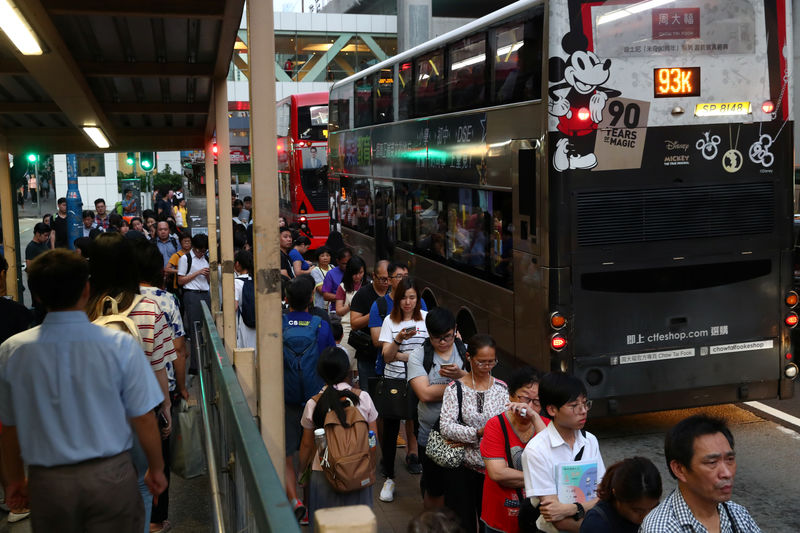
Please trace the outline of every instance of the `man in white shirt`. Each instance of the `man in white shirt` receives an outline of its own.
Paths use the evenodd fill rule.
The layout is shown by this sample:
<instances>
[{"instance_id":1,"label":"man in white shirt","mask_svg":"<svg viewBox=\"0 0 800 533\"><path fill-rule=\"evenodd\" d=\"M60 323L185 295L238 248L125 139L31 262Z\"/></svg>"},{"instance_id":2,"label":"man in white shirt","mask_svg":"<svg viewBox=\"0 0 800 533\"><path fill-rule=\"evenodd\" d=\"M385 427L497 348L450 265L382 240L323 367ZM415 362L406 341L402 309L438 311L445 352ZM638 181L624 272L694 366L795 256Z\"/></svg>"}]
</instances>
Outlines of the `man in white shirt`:
<instances>
[{"instance_id":1,"label":"man in white shirt","mask_svg":"<svg viewBox=\"0 0 800 533\"><path fill-rule=\"evenodd\" d=\"M199 366L197 349L194 332L194 324L203 320L201 301L205 301L210 309L209 276L209 265L206 255L208 248L208 237L204 234L197 234L192 237L192 250L180 258L178 266L178 284L183 287L183 300L186 324L186 331L190 333L191 358L189 369L189 374L197 374Z\"/></svg>"},{"instance_id":2,"label":"man in white shirt","mask_svg":"<svg viewBox=\"0 0 800 533\"><path fill-rule=\"evenodd\" d=\"M594 492L602 479L605 469L596 437L583 429L592 403L587 397L585 386L578 378L559 372L552 372L545 375L539 384L539 396L542 407L553 420L546 429L529 441L523 453L522 460L526 496L539 498L541 517L559 531L578 532L586 512L598 502L596 495L583 503L559 502L556 478L556 468L559 464L577 461L592 461L597 463L595 486L588 489Z\"/></svg>"}]
</instances>

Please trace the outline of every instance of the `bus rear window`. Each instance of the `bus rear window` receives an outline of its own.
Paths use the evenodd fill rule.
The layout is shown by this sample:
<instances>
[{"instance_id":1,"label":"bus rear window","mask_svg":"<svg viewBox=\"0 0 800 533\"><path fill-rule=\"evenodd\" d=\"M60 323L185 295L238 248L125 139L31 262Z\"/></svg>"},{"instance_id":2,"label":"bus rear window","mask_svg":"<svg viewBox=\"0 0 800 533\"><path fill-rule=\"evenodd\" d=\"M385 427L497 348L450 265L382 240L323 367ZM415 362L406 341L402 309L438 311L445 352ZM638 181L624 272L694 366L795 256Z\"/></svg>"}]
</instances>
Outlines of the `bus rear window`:
<instances>
[{"instance_id":1,"label":"bus rear window","mask_svg":"<svg viewBox=\"0 0 800 533\"><path fill-rule=\"evenodd\" d=\"M307 140L323 141L327 140L328 116L328 104L316 105L298 107L298 139Z\"/></svg>"}]
</instances>

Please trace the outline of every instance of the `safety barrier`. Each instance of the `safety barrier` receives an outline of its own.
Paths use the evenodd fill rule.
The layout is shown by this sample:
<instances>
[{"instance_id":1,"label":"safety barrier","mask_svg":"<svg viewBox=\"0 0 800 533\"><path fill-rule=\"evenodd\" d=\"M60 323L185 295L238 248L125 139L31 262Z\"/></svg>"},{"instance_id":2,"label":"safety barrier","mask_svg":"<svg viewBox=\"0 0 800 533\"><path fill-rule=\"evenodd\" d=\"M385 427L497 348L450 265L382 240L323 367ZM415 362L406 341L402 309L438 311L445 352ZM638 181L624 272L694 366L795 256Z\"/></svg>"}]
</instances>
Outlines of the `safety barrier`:
<instances>
[{"instance_id":1,"label":"safety barrier","mask_svg":"<svg viewBox=\"0 0 800 533\"><path fill-rule=\"evenodd\" d=\"M233 532L268 533L299 533L300 529L264 444L261 435L207 306L203 303L204 319L198 341L201 370L201 388L209 472L212 494L212 509L215 533Z\"/></svg>"}]
</instances>

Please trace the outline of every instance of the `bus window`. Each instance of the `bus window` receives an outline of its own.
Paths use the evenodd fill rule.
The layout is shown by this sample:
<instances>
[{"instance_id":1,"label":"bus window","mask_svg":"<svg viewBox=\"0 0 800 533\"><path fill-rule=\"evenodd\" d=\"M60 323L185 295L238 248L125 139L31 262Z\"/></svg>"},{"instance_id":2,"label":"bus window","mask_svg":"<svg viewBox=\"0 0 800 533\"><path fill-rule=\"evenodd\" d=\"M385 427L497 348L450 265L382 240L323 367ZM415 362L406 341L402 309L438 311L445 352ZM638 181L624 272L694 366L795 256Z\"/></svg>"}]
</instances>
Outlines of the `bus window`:
<instances>
[{"instance_id":1,"label":"bus window","mask_svg":"<svg viewBox=\"0 0 800 533\"><path fill-rule=\"evenodd\" d=\"M328 126L328 104L323 105L315 105L298 107L297 113L298 127L298 138L303 140L322 141L327 141L326 133Z\"/></svg>"},{"instance_id":2,"label":"bus window","mask_svg":"<svg viewBox=\"0 0 800 533\"><path fill-rule=\"evenodd\" d=\"M359 127L371 125L373 116L372 103L372 87L370 82L367 78L363 78L356 81L355 86L355 127Z\"/></svg>"},{"instance_id":3,"label":"bus window","mask_svg":"<svg viewBox=\"0 0 800 533\"><path fill-rule=\"evenodd\" d=\"M415 60L415 115L420 116L434 115L442 112L445 104L444 51L441 50L425 55Z\"/></svg>"},{"instance_id":4,"label":"bus window","mask_svg":"<svg viewBox=\"0 0 800 533\"><path fill-rule=\"evenodd\" d=\"M373 123L381 124L394 121L393 98L392 90L394 81L392 74L392 68L388 67L371 76L372 81L375 112Z\"/></svg>"},{"instance_id":5,"label":"bus window","mask_svg":"<svg viewBox=\"0 0 800 533\"><path fill-rule=\"evenodd\" d=\"M450 46L448 51L449 59L448 82L449 110L457 110L470 107L475 108L487 104L485 88L486 40L484 33L463 40Z\"/></svg>"},{"instance_id":6,"label":"bus window","mask_svg":"<svg viewBox=\"0 0 800 533\"><path fill-rule=\"evenodd\" d=\"M345 193L339 207L340 211L340 219L343 226L348 227L361 233L372 236L374 233L374 221L372 201L372 197L370 189L370 182L367 180L356 180L342 177L341 186Z\"/></svg>"},{"instance_id":7,"label":"bus window","mask_svg":"<svg viewBox=\"0 0 800 533\"><path fill-rule=\"evenodd\" d=\"M412 71L412 63L409 61L399 63L397 75L398 82L397 86L398 96L398 120L404 120L412 117L413 84Z\"/></svg>"},{"instance_id":8,"label":"bus window","mask_svg":"<svg viewBox=\"0 0 800 533\"><path fill-rule=\"evenodd\" d=\"M413 184L406 182L400 182L395 184L395 200L396 204L395 223L396 241L407 248L411 248L415 243L415 227L414 229L415 215L418 211L419 205L417 200L419 193L419 185Z\"/></svg>"},{"instance_id":9,"label":"bus window","mask_svg":"<svg viewBox=\"0 0 800 533\"><path fill-rule=\"evenodd\" d=\"M277 111L277 115L276 119L277 123L277 136L284 137L289 135L290 116L291 114L290 105L291 104L287 103L280 106Z\"/></svg>"},{"instance_id":10,"label":"bus window","mask_svg":"<svg viewBox=\"0 0 800 533\"><path fill-rule=\"evenodd\" d=\"M541 99L542 39L542 15L538 14L529 20L501 27L494 30L494 77L495 103L500 104L537 99Z\"/></svg>"},{"instance_id":11,"label":"bus window","mask_svg":"<svg viewBox=\"0 0 800 533\"><path fill-rule=\"evenodd\" d=\"M330 120L331 129L334 131L350 129L350 107L353 94L353 87L349 84L338 88L331 92L330 103L332 106Z\"/></svg>"}]
</instances>

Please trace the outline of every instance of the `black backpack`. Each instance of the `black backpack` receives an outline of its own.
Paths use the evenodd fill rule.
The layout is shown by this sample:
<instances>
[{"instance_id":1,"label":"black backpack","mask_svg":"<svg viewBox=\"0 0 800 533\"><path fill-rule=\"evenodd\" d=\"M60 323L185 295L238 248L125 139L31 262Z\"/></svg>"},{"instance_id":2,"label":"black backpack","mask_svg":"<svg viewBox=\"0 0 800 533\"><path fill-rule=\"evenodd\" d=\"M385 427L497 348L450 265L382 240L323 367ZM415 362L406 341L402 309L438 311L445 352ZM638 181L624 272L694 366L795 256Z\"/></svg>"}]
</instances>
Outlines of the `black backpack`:
<instances>
[{"instance_id":1,"label":"black backpack","mask_svg":"<svg viewBox=\"0 0 800 533\"><path fill-rule=\"evenodd\" d=\"M244 282L241 295L241 299L239 303L239 310L242 318L242 322L249 328L254 328L256 324L254 280L249 277L244 279Z\"/></svg>"}]
</instances>

